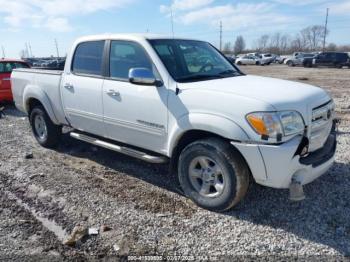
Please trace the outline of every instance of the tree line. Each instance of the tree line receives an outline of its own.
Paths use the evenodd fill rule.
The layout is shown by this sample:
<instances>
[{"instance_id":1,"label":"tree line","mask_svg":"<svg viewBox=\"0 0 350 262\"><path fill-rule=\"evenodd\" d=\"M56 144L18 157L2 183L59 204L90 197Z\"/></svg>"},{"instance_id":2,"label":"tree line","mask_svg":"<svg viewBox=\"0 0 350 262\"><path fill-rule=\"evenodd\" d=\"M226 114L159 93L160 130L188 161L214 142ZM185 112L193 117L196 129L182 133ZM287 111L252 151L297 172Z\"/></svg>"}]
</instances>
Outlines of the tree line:
<instances>
[{"instance_id":1,"label":"tree line","mask_svg":"<svg viewBox=\"0 0 350 262\"><path fill-rule=\"evenodd\" d=\"M329 30L325 30L325 27L321 25L313 25L305 28L295 35L283 34L279 32L272 34L264 34L254 41L252 48L249 50L246 49L246 42L242 35L238 35L234 43L228 42L224 44L223 52L229 54L241 54L244 52L251 52L272 53L281 55L286 54L290 54L294 52L306 52L323 51L323 45L324 37L329 34ZM350 52L350 45L339 46L333 43L330 43L325 46L325 51L335 51Z\"/></svg>"}]
</instances>

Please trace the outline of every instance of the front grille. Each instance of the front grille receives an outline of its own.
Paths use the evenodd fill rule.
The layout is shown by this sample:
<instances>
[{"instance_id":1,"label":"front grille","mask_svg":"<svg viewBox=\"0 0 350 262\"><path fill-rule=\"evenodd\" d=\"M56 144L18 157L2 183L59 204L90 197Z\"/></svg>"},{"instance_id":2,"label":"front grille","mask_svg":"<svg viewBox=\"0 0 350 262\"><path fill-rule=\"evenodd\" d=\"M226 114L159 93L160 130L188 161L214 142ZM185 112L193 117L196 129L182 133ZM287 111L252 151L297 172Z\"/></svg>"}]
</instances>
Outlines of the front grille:
<instances>
[{"instance_id":1,"label":"front grille","mask_svg":"<svg viewBox=\"0 0 350 262\"><path fill-rule=\"evenodd\" d=\"M312 118L310 139L310 144L309 151L312 152L322 147L325 143L331 131L335 112L335 106L332 100L328 102L317 107L312 110Z\"/></svg>"}]
</instances>

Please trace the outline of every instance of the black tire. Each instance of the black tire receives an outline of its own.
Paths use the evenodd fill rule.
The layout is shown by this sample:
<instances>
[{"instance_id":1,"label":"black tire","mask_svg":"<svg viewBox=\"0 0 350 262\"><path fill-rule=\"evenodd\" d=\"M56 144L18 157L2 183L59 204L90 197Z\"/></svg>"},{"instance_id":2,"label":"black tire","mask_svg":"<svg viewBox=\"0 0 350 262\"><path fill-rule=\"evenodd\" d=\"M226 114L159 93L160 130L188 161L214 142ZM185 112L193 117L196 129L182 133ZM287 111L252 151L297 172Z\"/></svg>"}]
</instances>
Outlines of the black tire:
<instances>
[{"instance_id":1,"label":"black tire","mask_svg":"<svg viewBox=\"0 0 350 262\"><path fill-rule=\"evenodd\" d=\"M256 63L256 65L260 65L261 64L258 60Z\"/></svg>"},{"instance_id":2,"label":"black tire","mask_svg":"<svg viewBox=\"0 0 350 262\"><path fill-rule=\"evenodd\" d=\"M216 138L208 138L210 139L200 140L189 144L182 152L179 158L178 171L179 181L186 196L196 203L200 207L213 211L222 212L230 209L237 205L244 197L247 191L249 183L250 170L240 153L231 145L226 141ZM203 196L195 187L190 177L190 168L195 160L201 157L207 157L213 160L219 166L222 171L222 191L219 195L213 196ZM198 169L202 172L203 177L203 169ZM214 185L210 186L215 190ZM199 180L203 178L195 178ZM204 178L202 182L204 185Z\"/></svg>"},{"instance_id":3,"label":"black tire","mask_svg":"<svg viewBox=\"0 0 350 262\"><path fill-rule=\"evenodd\" d=\"M237 65L241 65L243 64L239 61L238 60Z\"/></svg>"},{"instance_id":4,"label":"black tire","mask_svg":"<svg viewBox=\"0 0 350 262\"><path fill-rule=\"evenodd\" d=\"M292 61L288 61L287 64L289 67L294 67L294 63Z\"/></svg>"},{"instance_id":5,"label":"black tire","mask_svg":"<svg viewBox=\"0 0 350 262\"><path fill-rule=\"evenodd\" d=\"M60 126L55 125L51 120L43 106L39 105L37 105L31 110L29 118L30 124L31 125L34 136L40 145L46 148L54 148L59 144L62 133L62 127ZM39 118L43 120L45 125L46 125L46 131L45 135L40 135L38 130L37 129L35 124L36 118Z\"/></svg>"}]
</instances>

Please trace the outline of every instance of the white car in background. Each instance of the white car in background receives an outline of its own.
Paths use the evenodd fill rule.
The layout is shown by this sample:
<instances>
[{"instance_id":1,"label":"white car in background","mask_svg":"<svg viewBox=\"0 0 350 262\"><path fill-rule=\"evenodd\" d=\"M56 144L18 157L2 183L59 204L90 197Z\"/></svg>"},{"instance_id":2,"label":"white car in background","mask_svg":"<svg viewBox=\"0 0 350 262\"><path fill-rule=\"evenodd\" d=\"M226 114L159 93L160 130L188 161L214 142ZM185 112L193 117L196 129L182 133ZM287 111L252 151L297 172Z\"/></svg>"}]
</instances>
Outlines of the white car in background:
<instances>
[{"instance_id":1,"label":"white car in background","mask_svg":"<svg viewBox=\"0 0 350 262\"><path fill-rule=\"evenodd\" d=\"M297 53L296 55L289 58L285 60L285 64L291 67L298 66L302 66L305 58L311 58L315 56L315 54L311 53Z\"/></svg>"},{"instance_id":2,"label":"white car in background","mask_svg":"<svg viewBox=\"0 0 350 262\"><path fill-rule=\"evenodd\" d=\"M253 55L249 55L249 54L237 58L235 62L238 65L261 65L261 59L258 57Z\"/></svg>"},{"instance_id":3,"label":"white car in background","mask_svg":"<svg viewBox=\"0 0 350 262\"><path fill-rule=\"evenodd\" d=\"M258 56L261 60L261 64L266 65L264 64L268 65L270 64L274 61L275 57L272 54L268 53L264 54L261 54Z\"/></svg>"}]
</instances>

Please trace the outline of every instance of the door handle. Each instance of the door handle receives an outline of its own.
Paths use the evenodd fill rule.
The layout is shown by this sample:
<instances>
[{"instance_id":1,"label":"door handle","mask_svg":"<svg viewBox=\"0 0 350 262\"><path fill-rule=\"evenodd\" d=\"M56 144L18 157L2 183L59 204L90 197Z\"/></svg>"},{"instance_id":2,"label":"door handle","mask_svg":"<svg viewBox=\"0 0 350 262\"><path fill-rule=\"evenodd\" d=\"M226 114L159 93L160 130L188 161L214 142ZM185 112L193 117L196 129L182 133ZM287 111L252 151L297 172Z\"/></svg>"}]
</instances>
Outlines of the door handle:
<instances>
[{"instance_id":1,"label":"door handle","mask_svg":"<svg viewBox=\"0 0 350 262\"><path fill-rule=\"evenodd\" d=\"M10 81L12 79L10 78L3 78L3 81Z\"/></svg>"},{"instance_id":2,"label":"door handle","mask_svg":"<svg viewBox=\"0 0 350 262\"><path fill-rule=\"evenodd\" d=\"M70 90L73 89L73 85L68 83L67 82L64 86L65 88Z\"/></svg>"},{"instance_id":3,"label":"door handle","mask_svg":"<svg viewBox=\"0 0 350 262\"><path fill-rule=\"evenodd\" d=\"M107 90L107 94L115 97L119 97L120 95L121 94L117 91L113 90L109 90L108 92Z\"/></svg>"}]
</instances>

